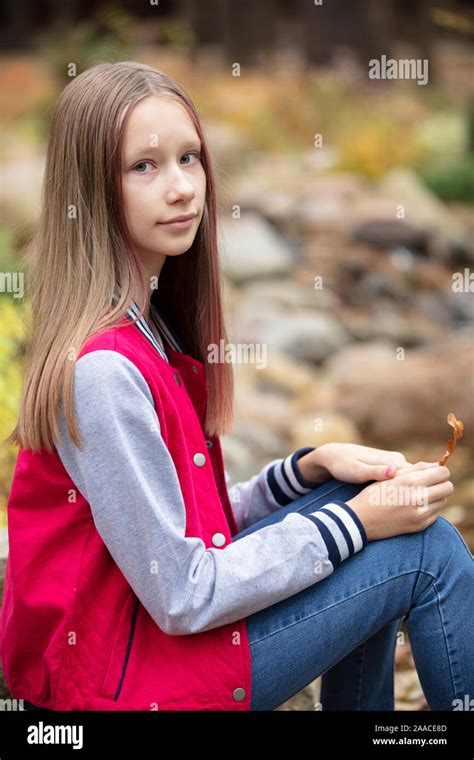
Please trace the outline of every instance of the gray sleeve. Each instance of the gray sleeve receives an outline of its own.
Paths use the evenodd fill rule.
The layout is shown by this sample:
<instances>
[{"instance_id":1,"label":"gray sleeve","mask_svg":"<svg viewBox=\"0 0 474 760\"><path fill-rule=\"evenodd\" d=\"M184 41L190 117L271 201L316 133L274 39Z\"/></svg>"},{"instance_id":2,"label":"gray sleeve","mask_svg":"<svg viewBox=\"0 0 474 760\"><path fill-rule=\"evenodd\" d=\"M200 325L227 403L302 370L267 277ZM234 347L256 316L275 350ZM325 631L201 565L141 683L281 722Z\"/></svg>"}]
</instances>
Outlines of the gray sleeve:
<instances>
[{"instance_id":1,"label":"gray sleeve","mask_svg":"<svg viewBox=\"0 0 474 760\"><path fill-rule=\"evenodd\" d=\"M248 480L232 484L229 473L225 470L226 483L232 508L239 530L244 529L313 490L320 484L305 480L300 473L296 463L300 457L317 448L309 446L295 450L285 458L277 458L268 463L255 475Z\"/></svg>"},{"instance_id":2,"label":"gray sleeve","mask_svg":"<svg viewBox=\"0 0 474 760\"><path fill-rule=\"evenodd\" d=\"M62 406L59 419L62 441L57 441L57 450L67 472L90 505L96 528L111 555L139 599L159 627L170 635L182 635L204 631L236 621L289 597L330 575L338 564L368 543L365 532L354 511L342 502L327 505L310 516L292 512L278 523L267 526L221 548L207 548L200 537L185 537L186 513L176 467L160 433L160 427L149 385L134 364L116 351L99 350L84 355L76 363L74 373L73 404L84 446L81 450L70 441Z\"/></svg>"}]
</instances>

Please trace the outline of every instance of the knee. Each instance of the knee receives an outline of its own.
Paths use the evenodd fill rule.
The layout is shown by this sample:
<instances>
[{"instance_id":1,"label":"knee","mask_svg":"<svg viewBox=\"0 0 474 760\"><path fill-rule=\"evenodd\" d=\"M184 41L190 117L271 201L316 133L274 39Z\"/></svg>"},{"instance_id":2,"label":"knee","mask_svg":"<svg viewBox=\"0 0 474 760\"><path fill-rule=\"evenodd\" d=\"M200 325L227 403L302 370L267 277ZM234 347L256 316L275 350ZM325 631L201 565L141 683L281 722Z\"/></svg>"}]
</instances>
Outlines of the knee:
<instances>
[{"instance_id":1,"label":"knee","mask_svg":"<svg viewBox=\"0 0 474 760\"><path fill-rule=\"evenodd\" d=\"M472 560L472 554L460 532L448 519L440 515L425 531L425 546L429 543L433 544L435 549L440 555L444 553L451 557L453 551L461 550L467 553Z\"/></svg>"}]
</instances>

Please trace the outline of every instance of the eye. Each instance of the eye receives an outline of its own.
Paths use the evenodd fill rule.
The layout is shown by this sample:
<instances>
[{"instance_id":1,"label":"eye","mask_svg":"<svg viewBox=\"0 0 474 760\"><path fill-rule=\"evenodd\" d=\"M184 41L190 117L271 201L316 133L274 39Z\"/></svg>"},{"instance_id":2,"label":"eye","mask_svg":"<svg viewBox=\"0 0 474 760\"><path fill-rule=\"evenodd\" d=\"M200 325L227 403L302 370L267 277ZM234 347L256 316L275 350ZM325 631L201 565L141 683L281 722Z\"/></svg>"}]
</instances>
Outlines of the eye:
<instances>
[{"instance_id":1,"label":"eye","mask_svg":"<svg viewBox=\"0 0 474 760\"><path fill-rule=\"evenodd\" d=\"M201 159L201 155L200 153L195 151L196 152L189 152L183 155L186 156L194 156L199 162Z\"/></svg>"},{"instance_id":2,"label":"eye","mask_svg":"<svg viewBox=\"0 0 474 760\"><path fill-rule=\"evenodd\" d=\"M132 169L135 171L137 171L137 173L146 173L148 172L140 171L139 168L147 165L152 165L150 161L144 161L139 163Z\"/></svg>"}]
</instances>

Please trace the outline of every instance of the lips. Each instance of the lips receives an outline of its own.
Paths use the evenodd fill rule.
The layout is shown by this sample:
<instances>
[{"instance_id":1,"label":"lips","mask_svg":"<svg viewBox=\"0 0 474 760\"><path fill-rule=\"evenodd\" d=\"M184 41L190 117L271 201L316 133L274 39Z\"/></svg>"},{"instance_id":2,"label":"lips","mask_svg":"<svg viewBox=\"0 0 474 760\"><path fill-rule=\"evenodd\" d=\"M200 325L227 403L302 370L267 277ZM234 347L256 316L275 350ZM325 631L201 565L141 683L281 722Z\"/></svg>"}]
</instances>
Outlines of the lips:
<instances>
[{"instance_id":1,"label":"lips","mask_svg":"<svg viewBox=\"0 0 474 760\"><path fill-rule=\"evenodd\" d=\"M187 214L189 215L184 215L168 220L164 222L159 222L162 224L169 224L174 222L185 221L189 220L198 215L196 214Z\"/></svg>"}]
</instances>

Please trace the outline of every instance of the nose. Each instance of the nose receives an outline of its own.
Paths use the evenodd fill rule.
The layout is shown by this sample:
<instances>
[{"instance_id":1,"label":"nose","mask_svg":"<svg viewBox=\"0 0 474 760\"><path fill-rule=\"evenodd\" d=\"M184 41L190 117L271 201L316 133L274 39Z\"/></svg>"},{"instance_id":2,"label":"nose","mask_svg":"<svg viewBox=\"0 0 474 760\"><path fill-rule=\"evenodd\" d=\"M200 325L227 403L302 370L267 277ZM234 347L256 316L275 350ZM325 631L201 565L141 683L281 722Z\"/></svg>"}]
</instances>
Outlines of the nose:
<instances>
[{"instance_id":1,"label":"nose","mask_svg":"<svg viewBox=\"0 0 474 760\"><path fill-rule=\"evenodd\" d=\"M168 195L170 201L177 198L181 198L184 200L190 200L194 198L195 194L195 190L194 186L181 167L176 166L171 170L168 188Z\"/></svg>"}]
</instances>

